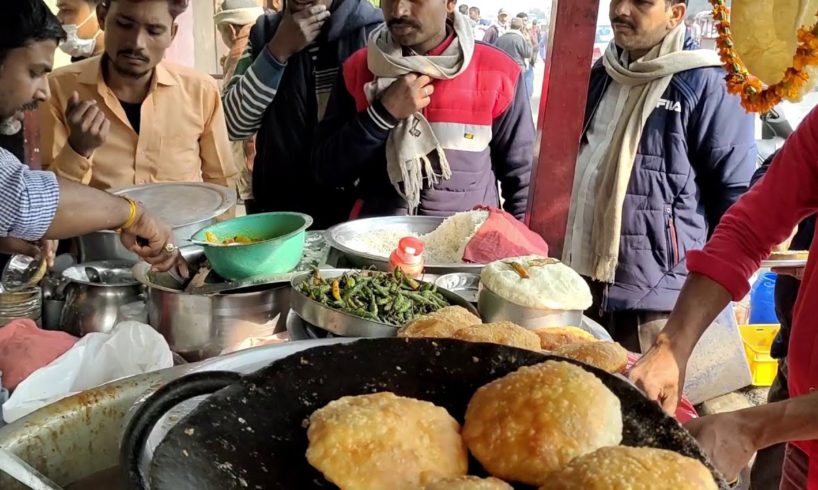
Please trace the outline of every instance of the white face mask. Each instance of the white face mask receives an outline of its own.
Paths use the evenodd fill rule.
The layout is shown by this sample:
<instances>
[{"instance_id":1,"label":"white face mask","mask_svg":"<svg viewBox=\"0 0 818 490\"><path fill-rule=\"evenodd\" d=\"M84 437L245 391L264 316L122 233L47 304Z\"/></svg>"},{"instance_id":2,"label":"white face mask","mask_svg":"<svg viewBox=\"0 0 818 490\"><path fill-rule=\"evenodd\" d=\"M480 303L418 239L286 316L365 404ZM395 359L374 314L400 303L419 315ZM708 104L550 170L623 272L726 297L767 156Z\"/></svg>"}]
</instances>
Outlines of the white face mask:
<instances>
[{"instance_id":1,"label":"white face mask","mask_svg":"<svg viewBox=\"0 0 818 490\"><path fill-rule=\"evenodd\" d=\"M66 40L61 42L59 47L62 51L71 56L77 58L85 58L91 56L94 52L96 45L96 39L99 35L101 31L97 31L94 37L90 39L81 39L78 34L79 29L96 14L92 12L88 17L79 24L67 24L62 26L67 36Z\"/></svg>"}]
</instances>

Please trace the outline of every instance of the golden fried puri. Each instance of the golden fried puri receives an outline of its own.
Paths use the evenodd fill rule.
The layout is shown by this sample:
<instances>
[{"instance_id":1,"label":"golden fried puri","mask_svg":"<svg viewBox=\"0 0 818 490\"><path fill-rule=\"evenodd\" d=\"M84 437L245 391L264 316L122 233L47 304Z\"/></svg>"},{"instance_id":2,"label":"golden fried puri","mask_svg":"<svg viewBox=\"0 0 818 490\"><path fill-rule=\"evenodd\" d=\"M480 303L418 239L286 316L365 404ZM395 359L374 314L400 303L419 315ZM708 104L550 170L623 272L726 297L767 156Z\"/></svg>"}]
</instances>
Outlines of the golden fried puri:
<instances>
[{"instance_id":1,"label":"golden fried puri","mask_svg":"<svg viewBox=\"0 0 818 490\"><path fill-rule=\"evenodd\" d=\"M309 443L306 455L310 464L324 474L325 478L343 490L374 489L415 490L440 479L466 475L468 467L467 452L461 437L459 424L447 411L428 402L397 396L391 393L378 393L369 395L345 397L330 403L312 414L307 434Z\"/></svg>"},{"instance_id":2,"label":"golden fried puri","mask_svg":"<svg viewBox=\"0 0 818 490\"><path fill-rule=\"evenodd\" d=\"M474 315L464 308L457 306L450 306L437 311L437 312L419 318L408 324L399 330L398 337L423 338L451 338L456 331L466 327L480 323L481 319Z\"/></svg>"},{"instance_id":3,"label":"golden fried puri","mask_svg":"<svg viewBox=\"0 0 818 490\"><path fill-rule=\"evenodd\" d=\"M582 457L577 458L561 471L550 475L539 490L714 490L718 488L709 470L699 461L665 450L649 448L636 448L620 446L604 448Z\"/></svg>"},{"instance_id":4,"label":"golden fried puri","mask_svg":"<svg viewBox=\"0 0 818 490\"><path fill-rule=\"evenodd\" d=\"M464 476L462 477L452 478L439 481L427 486L424 490L514 490L511 486L501 480L494 478L488 478L484 479L473 476Z\"/></svg>"},{"instance_id":5,"label":"golden fried puri","mask_svg":"<svg viewBox=\"0 0 818 490\"><path fill-rule=\"evenodd\" d=\"M560 347L554 351L555 354L588 364L611 373L618 373L622 371L626 368L628 360L628 353L620 344L611 342L595 342L593 343L587 343L573 344Z\"/></svg>"},{"instance_id":6,"label":"golden fried puri","mask_svg":"<svg viewBox=\"0 0 818 490\"><path fill-rule=\"evenodd\" d=\"M462 324L456 323L446 318L429 315L416 319L398 331L398 337L419 338L451 338L455 332L463 328Z\"/></svg>"},{"instance_id":7,"label":"golden fried puri","mask_svg":"<svg viewBox=\"0 0 818 490\"><path fill-rule=\"evenodd\" d=\"M445 318L464 327L482 323L482 320L464 308L459 306L449 306L432 313L432 316Z\"/></svg>"},{"instance_id":8,"label":"golden fried puri","mask_svg":"<svg viewBox=\"0 0 818 490\"><path fill-rule=\"evenodd\" d=\"M523 368L480 388L470 400L465 417L463 437L470 451L489 473L504 480L534 485L544 484L549 478L550 473L561 469L575 458L592 452L602 447L620 444L622 437L622 418L619 400L597 377L580 367L566 362L550 361L541 364Z\"/></svg>"},{"instance_id":9,"label":"golden fried puri","mask_svg":"<svg viewBox=\"0 0 818 490\"><path fill-rule=\"evenodd\" d=\"M488 324L476 325L456 331L452 338L473 342L481 342L498 344L536 351L540 351L540 340L538 336L531 331L510 322L498 322Z\"/></svg>"},{"instance_id":10,"label":"golden fried puri","mask_svg":"<svg viewBox=\"0 0 818 490\"><path fill-rule=\"evenodd\" d=\"M545 328L533 330L540 338L541 344L541 348L545 350L552 351L562 346L577 343L594 342L598 341L593 335L577 327L559 327L555 328Z\"/></svg>"}]
</instances>

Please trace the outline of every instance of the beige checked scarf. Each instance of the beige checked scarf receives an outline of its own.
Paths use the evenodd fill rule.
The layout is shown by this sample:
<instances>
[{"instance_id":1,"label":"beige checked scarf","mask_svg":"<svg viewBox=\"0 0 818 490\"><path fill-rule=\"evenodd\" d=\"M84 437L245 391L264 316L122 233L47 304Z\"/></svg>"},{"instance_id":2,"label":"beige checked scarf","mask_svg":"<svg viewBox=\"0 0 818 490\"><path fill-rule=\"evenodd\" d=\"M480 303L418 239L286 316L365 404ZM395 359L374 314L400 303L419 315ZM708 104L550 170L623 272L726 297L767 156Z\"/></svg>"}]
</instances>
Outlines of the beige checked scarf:
<instances>
[{"instance_id":1,"label":"beige checked scarf","mask_svg":"<svg viewBox=\"0 0 818 490\"><path fill-rule=\"evenodd\" d=\"M425 75L437 80L450 80L464 72L469 66L474 50L473 32L466 17L458 13L454 19L455 40L442 54L434 56L404 55L403 48L393 39L389 30L384 26L373 32L368 44L368 68L375 76L375 80L365 86L365 91L370 102L374 100L400 77L409 74ZM426 180L431 184L451 178L451 170L445 153L426 118L419 112L401 122L391 131L386 144L387 167L390 180L398 192L407 202L410 214L414 214L420 203L420 194ZM437 155L440 173L436 172L430 155Z\"/></svg>"}]
</instances>

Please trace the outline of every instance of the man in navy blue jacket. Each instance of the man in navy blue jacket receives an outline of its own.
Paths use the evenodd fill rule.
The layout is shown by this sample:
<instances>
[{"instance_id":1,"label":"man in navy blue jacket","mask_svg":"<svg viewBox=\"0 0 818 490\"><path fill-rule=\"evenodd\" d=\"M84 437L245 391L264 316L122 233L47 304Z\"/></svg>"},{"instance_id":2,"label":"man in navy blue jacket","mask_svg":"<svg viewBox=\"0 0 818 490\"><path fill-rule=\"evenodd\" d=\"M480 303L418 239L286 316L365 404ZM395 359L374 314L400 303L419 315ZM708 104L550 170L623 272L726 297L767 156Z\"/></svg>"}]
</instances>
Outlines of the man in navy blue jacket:
<instances>
[{"instance_id":1,"label":"man in navy blue jacket","mask_svg":"<svg viewBox=\"0 0 818 490\"><path fill-rule=\"evenodd\" d=\"M687 275L685 251L702 247L722 215L747 188L755 167L754 119L741 108L739 99L727 93L723 71L714 52L699 51L684 31L685 0L612 0L610 16L616 37L603 58L592 70L582 143L577 164L563 260L589 279L596 300L590 314L603 323L617 340L632 351L647 349L671 312Z\"/></svg>"}]
</instances>

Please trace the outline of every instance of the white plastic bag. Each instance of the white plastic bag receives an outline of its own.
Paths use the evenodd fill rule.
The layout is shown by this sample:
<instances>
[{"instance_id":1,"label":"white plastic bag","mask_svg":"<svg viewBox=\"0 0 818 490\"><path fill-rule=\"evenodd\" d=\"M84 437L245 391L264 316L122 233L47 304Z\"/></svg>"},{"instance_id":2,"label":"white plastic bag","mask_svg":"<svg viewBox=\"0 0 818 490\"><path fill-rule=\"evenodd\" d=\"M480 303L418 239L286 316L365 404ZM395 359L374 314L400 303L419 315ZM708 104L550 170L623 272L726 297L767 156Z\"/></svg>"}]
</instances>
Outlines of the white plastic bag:
<instances>
[{"instance_id":1,"label":"white plastic bag","mask_svg":"<svg viewBox=\"0 0 818 490\"><path fill-rule=\"evenodd\" d=\"M173 366L172 353L165 339L150 326L135 322L125 322L117 325L110 334L96 333L88 334L80 340L67 352L48 365L34 372L16 388L10 399L3 406L3 418L10 423L38 409L79 392L119 379Z\"/></svg>"}]
</instances>

